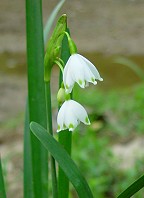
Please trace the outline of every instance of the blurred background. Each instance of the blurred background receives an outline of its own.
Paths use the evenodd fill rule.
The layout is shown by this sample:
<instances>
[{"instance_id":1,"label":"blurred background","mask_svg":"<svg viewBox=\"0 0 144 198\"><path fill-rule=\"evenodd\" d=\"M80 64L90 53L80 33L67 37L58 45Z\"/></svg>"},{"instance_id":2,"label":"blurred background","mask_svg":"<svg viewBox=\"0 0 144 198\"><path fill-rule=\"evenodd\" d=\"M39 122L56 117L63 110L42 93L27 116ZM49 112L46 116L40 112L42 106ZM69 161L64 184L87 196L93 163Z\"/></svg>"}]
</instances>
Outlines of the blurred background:
<instances>
[{"instance_id":1,"label":"blurred background","mask_svg":"<svg viewBox=\"0 0 144 198\"><path fill-rule=\"evenodd\" d=\"M85 106L90 116L91 126L87 127L80 125L73 134L73 157L88 181L95 197L102 198L112 198L116 196L144 172L144 152L143 148L144 144L144 49L144 11L144 0L67 0L59 14L67 13L68 19L68 25L70 29L72 37L76 43L80 54L83 55L96 65L104 81L96 86L91 86L83 91L77 86L75 86L74 95L75 99ZM27 92L26 61L25 10L25 5L24 1L14 0L1 0L0 3L0 102L0 152L2 157L8 195L11 198L23 198L23 192L22 185L23 179L23 128L25 103ZM54 67L52 80L54 124L54 131L56 128L56 97L58 73L58 69ZM58 2L58 0L43 0L43 23L45 24L52 10ZM140 198L144 197L144 191L141 191L134 196ZM71 198L77 196L71 186Z\"/></svg>"}]
</instances>

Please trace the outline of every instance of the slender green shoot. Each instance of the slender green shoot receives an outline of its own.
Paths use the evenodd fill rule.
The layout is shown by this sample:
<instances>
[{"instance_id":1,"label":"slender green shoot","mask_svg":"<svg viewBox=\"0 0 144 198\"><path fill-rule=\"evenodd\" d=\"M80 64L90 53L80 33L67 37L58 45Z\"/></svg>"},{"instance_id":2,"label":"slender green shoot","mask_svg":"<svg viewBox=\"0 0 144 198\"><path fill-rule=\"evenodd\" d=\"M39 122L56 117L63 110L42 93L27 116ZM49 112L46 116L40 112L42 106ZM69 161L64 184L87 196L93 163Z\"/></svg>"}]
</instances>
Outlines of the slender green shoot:
<instances>
[{"instance_id":1,"label":"slender green shoot","mask_svg":"<svg viewBox=\"0 0 144 198\"><path fill-rule=\"evenodd\" d=\"M120 194L117 198L130 198L131 197L141 189L144 187L144 175L142 176L128 187L127 189Z\"/></svg>"},{"instance_id":2,"label":"slender green shoot","mask_svg":"<svg viewBox=\"0 0 144 198\"><path fill-rule=\"evenodd\" d=\"M0 197L2 198L6 198L6 194L4 181L2 168L1 157L0 158Z\"/></svg>"},{"instance_id":3,"label":"slender green shoot","mask_svg":"<svg viewBox=\"0 0 144 198\"><path fill-rule=\"evenodd\" d=\"M118 56L120 57L116 57L114 60L114 63L117 63L128 67L134 71L137 76L140 76L138 77L142 80L144 80L144 72L140 67L139 65L138 65L133 61L125 57Z\"/></svg>"}]
</instances>

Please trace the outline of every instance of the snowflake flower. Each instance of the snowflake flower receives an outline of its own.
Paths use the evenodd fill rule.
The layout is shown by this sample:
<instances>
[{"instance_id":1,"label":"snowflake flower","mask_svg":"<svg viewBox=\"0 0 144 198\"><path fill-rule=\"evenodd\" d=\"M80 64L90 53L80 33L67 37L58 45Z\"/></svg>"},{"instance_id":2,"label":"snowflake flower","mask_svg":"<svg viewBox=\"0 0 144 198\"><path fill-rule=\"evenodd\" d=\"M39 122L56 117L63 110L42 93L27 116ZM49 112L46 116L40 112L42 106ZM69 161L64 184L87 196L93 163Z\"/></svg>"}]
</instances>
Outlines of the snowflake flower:
<instances>
[{"instance_id":1,"label":"snowflake flower","mask_svg":"<svg viewBox=\"0 0 144 198\"><path fill-rule=\"evenodd\" d=\"M94 84L95 85L97 84L96 80L103 81L103 79L101 78L99 73L95 66L88 60L86 58L79 54L75 53L76 54L72 54L68 60L64 69L63 76L63 80L66 91L66 93L71 93L73 87L75 82L77 82L81 88L84 88L89 85L89 82Z\"/></svg>"},{"instance_id":2,"label":"snowflake flower","mask_svg":"<svg viewBox=\"0 0 144 198\"><path fill-rule=\"evenodd\" d=\"M57 119L58 127L57 132L61 131L62 130L69 129L69 131L73 131L77 126L80 122L80 121L87 125L91 124L90 123L87 113L83 106L81 105L77 102L73 100L66 100L61 107L58 113Z\"/></svg>"}]
</instances>

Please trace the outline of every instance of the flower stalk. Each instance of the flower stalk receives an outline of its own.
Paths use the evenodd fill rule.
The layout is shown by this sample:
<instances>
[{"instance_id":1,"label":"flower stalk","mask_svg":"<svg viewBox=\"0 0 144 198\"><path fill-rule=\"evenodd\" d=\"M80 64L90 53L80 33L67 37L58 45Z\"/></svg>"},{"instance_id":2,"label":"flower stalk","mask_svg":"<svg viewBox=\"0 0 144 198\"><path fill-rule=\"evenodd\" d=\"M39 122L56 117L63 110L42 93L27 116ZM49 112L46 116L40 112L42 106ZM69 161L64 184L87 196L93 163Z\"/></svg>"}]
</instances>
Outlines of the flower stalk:
<instances>
[{"instance_id":1,"label":"flower stalk","mask_svg":"<svg viewBox=\"0 0 144 198\"><path fill-rule=\"evenodd\" d=\"M72 39L71 38L68 32L65 31L65 35L67 36L68 44L69 45L70 53L71 55L77 53L77 49L76 45Z\"/></svg>"},{"instance_id":2,"label":"flower stalk","mask_svg":"<svg viewBox=\"0 0 144 198\"><path fill-rule=\"evenodd\" d=\"M59 166L58 175L58 190L59 198L68 198L69 192L69 181L62 169ZM68 133L70 132L67 130L65 130L59 133L58 134L58 140L59 142L68 153L70 156L71 154L72 136L72 133ZM65 65L67 61L70 56L69 46L68 45L68 41L66 36L65 35L62 44L61 55L61 59L64 61ZM62 77L63 75L61 71L60 70L59 79L59 88L62 89L60 88L64 89L64 85L63 85L62 81L63 81ZM63 90L60 94L64 95L63 96L60 96L61 99L65 95L64 94ZM60 109L60 104L59 107ZM62 102L64 102L63 100ZM72 97L72 94L71 95Z\"/></svg>"},{"instance_id":3,"label":"flower stalk","mask_svg":"<svg viewBox=\"0 0 144 198\"><path fill-rule=\"evenodd\" d=\"M58 126L57 132L59 132L59 142L67 152L71 155L71 144L72 140L71 135L68 131L74 131L80 122L82 122L87 125L91 124L90 123L87 113L83 106L78 103L72 99L72 90L76 81L82 89L89 85L89 83L97 84L97 80L102 81L103 79L101 78L99 73L95 66L88 60L79 54L77 53L77 49L75 44L73 40L71 39L70 35L66 29L67 28L66 15L62 15L58 21L51 38L48 44L49 44L45 55L44 66L45 64L44 71L45 90L46 96L46 101L47 123L47 129L52 136L53 134L52 124L51 99L50 82L51 70L54 64L57 64L61 70L60 72L59 89L57 96L58 102L61 107L59 105L59 111L57 116L57 120ZM57 178L54 158L51 156L52 183L53 191L53 197L56 198L59 196L59 198L68 198L69 190L69 182L64 172L63 172L59 166L58 181L58 190L57 187ZM59 57L61 51L61 59ZM63 68L64 64L66 66Z\"/></svg>"},{"instance_id":4,"label":"flower stalk","mask_svg":"<svg viewBox=\"0 0 144 198\"><path fill-rule=\"evenodd\" d=\"M47 129L52 136L53 134L52 119L52 111L51 100L51 96L50 81L49 82L45 82L45 93L46 107L47 123ZM58 198L58 194L57 181L56 168L55 161L55 160L50 154L51 173L52 175L52 184L53 198Z\"/></svg>"}]
</instances>

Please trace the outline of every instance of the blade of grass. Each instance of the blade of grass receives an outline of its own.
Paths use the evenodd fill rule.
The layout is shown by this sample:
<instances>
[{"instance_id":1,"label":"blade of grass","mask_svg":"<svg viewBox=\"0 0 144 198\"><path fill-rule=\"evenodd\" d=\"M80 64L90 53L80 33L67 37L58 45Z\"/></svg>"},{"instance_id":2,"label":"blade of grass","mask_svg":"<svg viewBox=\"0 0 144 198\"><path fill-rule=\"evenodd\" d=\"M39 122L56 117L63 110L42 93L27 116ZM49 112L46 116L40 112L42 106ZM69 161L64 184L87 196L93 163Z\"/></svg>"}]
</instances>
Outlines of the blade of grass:
<instances>
[{"instance_id":1,"label":"blade of grass","mask_svg":"<svg viewBox=\"0 0 144 198\"><path fill-rule=\"evenodd\" d=\"M82 175L74 162L66 151L62 146L62 145L55 140L51 134L47 132L44 128L37 123L33 122L30 123L30 128L33 133L40 141L44 146L51 154L53 156L68 178L74 186L78 194L79 198L93 198L93 196L89 187L86 181Z\"/></svg>"},{"instance_id":2,"label":"blade of grass","mask_svg":"<svg viewBox=\"0 0 144 198\"><path fill-rule=\"evenodd\" d=\"M45 26L44 31L44 40L45 46L46 46L49 34L50 30L55 19L57 15L65 1L66 0L61 0L56 6L52 12Z\"/></svg>"},{"instance_id":3,"label":"blade of grass","mask_svg":"<svg viewBox=\"0 0 144 198\"><path fill-rule=\"evenodd\" d=\"M1 157L0 158L0 197L2 198L6 198L6 194L4 181L2 168Z\"/></svg>"},{"instance_id":4,"label":"blade of grass","mask_svg":"<svg viewBox=\"0 0 144 198\"><path fill-rule=\"evenodd\" d=\"M44 51L43 36L42 15L41 4L41 0L26 0L26 17L27 47L27 51L28 73L28 93L29 115L29 121L35 121L39 123L43 126L46 126L46 114L45 101L44 80L43 82L44 76L43 77L44 71L43 72L44 67ZM44 197L42 198L48 197L48 158L46 149L41 145L35 136L31 132L31 140L32 162L32 179L33 183L34 197L37 198Z\"/></svg>"},{"instance_id":5,"label":"blade of grass","mask_svg":"<svg viewBox=\"0 0 144 198\"><path fill-rule=\"evenodd\" d=\"M59 167L58 180L58 190L59 198L68 198L69 192L69 181L63 170ZM68 153L70 156L71 154L71 150L72 138L72 133L71 133L67 130L61 131L63 132L58 133L59 142ZM65 35L62 43L61 58L65 64L70 56L70 53L68 43L67 36ZM62 74L60 70L59 81L59 87L61 87L62 79Z\"/></svg>"},{"instance_id":6,"label":"blade of grass","mask_svg":"<svg viewBox=\"0 0 144 198\"><path fill-rule=\"evenodd\" d=\"M133 61L125 57L119 56L114 59L114 63L116 63L127 66L128 67L134 71L136 75L137 74L141 79L142 80L144 80L144 73L142 69L141 69L139 65L138 65Z\"/></svg>"},{"instance_id":7,"label":"blade of grass","mask_svg":"<svg viewBox=\"0 0 144 198\"><path fill-rule=\"evenodd\" d=\"M124 191L116 198L130 198L131 197L141 189L144 187L144 175L142 176L132 184Z\"/></svg>"}]
</instances>

